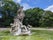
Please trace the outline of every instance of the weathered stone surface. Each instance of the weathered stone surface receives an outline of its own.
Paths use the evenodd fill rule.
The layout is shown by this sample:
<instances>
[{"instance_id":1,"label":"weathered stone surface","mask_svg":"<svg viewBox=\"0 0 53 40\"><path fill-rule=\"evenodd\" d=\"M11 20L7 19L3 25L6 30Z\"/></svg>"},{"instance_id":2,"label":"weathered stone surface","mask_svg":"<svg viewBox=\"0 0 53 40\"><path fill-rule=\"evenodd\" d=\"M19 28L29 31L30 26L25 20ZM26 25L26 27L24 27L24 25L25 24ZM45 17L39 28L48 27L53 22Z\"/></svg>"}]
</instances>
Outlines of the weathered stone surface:
<instances>
[{"instance_id":1,"label":"weathered stone surface","mask_svg":"<svg viewBox=\"0 0 53 40\"><path fill-rule=\"evenodd\" d=\"M25 16L24 11L23 13L23 8L21 6L20 9L16 12L18 13L16 17L14 18L14 22L15 23L11 24L11 31L12 35L25 35L26 34L31 35L30 26L29 25L27 26L23 25L22 22Z\"/></svg>"}]
</instances>

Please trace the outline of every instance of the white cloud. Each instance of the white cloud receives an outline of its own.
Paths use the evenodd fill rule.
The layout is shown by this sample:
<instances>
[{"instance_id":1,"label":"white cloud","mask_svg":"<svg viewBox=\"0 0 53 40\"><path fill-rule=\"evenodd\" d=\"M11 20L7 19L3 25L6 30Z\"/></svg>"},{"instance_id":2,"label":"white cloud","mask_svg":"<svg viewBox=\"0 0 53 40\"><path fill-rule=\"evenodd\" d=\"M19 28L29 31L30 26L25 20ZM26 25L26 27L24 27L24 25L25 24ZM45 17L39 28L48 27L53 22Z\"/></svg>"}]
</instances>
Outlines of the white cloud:
<instances>
[{"instance_id":1,"label":"white cloud","mask_svg":"<svg viewBox=\"0 0 53 40\"><path fill-rule=\"evenodd\" d=\"M23 6L23 10L29 9L30 8L34 8L32 7L27 3L22 3L21 2L22 1L24 0L12 0L17 3L21 3L20 5ZM26 0L29 1L31 0Z\"/></svg>"},{"instance_id":2,"label":"white cloud","mask_svg":"<svg viewBox=\"0 0 53 40\"><path fill-rule=\"evenodd\" d=\"M15 1L17 3L21 3L22 0L12 0Z\"/></svg>"},{"instance_id":3,"label":"white cloud","mask_svg":"<svg viewBox=\"0 0 53 40\"><path fill-rule=\"evenodd\" d=\"M45 10L48 11L46 10L51 11L53 12L53 5L51 5L49 6L43 10Z\"/></svg>"},{"instance_id":4,"label":"white cloud","mask_svg":"<svg viewBox=\"0 0 53 40\"><path fill-rule=\"evenodd\" d=\"M27 3L23 3L22 6L24 7L23 10L29 9L30 8L34 8L32 7L28 4Z\"/></svg>"}]
</instances>

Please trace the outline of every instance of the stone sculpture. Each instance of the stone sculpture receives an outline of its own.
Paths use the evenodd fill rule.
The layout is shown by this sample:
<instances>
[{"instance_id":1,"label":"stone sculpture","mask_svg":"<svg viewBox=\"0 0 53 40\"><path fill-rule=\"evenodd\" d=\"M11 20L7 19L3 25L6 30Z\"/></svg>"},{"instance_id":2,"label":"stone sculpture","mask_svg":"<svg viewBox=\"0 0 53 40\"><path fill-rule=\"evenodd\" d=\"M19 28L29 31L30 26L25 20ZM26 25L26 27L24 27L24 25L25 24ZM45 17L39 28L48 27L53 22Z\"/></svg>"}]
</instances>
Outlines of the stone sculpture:
<instances>
[{"instance_id":1,"label":"stone sculpture","mask_svg":"<svg viewBox=\"0 0 53 40\"><path fill-rule=\"evenodd\" d=\"M17 16L15 16L14 21L13 25L12 23L11 26L11 34L16 35L23 35L28 34L26 35L31 35L30 26L29 25L27 26L23 25L22 23L25 16L24 12L23 11L23 7L20 7L18 11L17 12Z\"/></svg>"}]
</instances>

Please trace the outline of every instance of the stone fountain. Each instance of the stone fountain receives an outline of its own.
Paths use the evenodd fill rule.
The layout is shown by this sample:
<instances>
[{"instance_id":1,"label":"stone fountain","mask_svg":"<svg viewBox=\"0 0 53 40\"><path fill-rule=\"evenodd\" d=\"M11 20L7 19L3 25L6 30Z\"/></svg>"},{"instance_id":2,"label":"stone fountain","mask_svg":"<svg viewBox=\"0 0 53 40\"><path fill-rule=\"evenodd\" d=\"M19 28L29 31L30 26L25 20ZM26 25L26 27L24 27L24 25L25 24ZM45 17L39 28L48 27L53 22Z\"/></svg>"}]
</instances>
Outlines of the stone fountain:
<instances>
[{"instance_id":1,"label":"stone fountain","mask_svg":"<svg viewBox=\"0 0 53 40\"><path fill-rule=\"evenodd\" d=\"M22 24L24 23L22 23L25 16L24 12L23 11L23 7L20 7L18 11L17 12L17 16L14 17L14 23L9 25L11 25L11 31L10 31L12 35L27 35L25 34L30 35L31 35L30 26L31 25L26 26Z\"/></svg>"}]
</instances>

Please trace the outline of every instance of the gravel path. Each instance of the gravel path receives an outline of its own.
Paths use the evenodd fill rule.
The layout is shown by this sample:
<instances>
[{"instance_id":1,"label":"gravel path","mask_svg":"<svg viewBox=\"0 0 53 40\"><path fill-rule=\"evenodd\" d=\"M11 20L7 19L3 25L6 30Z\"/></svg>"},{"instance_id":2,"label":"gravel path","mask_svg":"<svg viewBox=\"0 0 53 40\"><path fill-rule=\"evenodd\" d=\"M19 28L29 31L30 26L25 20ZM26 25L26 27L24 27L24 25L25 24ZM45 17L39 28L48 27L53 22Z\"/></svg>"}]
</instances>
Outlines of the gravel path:
<instances>
[{"instance_id":1,"label":"gravel path","mask_svg":"<svg viewBox=\"0 0 53 40\"><path fill-rule=\"evenodd\" d=\"M9 30L11 29L9 28L0 28L0 31Z\"/></svg>"},{"instance_id":2,"label":"gravel path","mask_svg":"<svg viewBox=\"0 0 53 40\"><path fill-rule=\"evenodd\" d=\"M53 31L53 28L32 28L32 30L46 30Z\"/></svg>"},{"instance_id":3,"label":"gravel path","mask_svg":"<svg viewBox=\"0 0 53 40\"><path fill-rule=\"evenodd\" d=\"M33 30L48 30L53 31L53 28L30 28ZM0 31L6 30L10 30L12 28L0 28Z\"/></svg>"}]
</instances>

